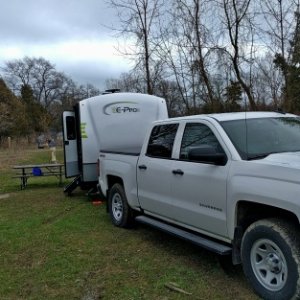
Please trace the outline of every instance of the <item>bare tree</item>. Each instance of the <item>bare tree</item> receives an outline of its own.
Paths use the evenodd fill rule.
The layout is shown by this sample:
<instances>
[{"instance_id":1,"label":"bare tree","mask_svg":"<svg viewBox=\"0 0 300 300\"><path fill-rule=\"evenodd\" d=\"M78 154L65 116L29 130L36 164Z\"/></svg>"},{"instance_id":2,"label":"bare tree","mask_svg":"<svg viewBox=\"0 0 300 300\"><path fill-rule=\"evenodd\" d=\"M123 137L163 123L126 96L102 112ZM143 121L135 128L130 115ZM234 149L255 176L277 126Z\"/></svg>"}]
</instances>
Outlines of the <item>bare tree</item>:
<instances>
[{"instance_id":1,"label":"bare tree","mask_svg":"<svg viewBox=\"0 0 300 300\"><path fill-rule=\"evenodd\" d=\"M290 91L291 90L289 86L290 82L288 78L289 74L288 66L292 60L292 45L291 43L297 22L297 14L294 13L299 9L299 0L292 1L275 0L277 1L269 0L260 1L261 12L264 22L260 29L263 36L266 47L268 47L270 53L273 53L273 58L275 65L282 73L282 82L281 87L282 95L280 102L287 111L291 110L292 106Z\"/></svg>"},{"instance_id":2,"label":"bare tree","mask_svg":"<svg viewBox=\"0 0 300 300\"><path fill-rule=\"evenodd\" d=\"M231 47L230 49L225 49L230 58L237 79L243 90L247 96L250 106L251 110L256 110L257 108L253 94L251 88L251 81L247 82L243 75L242 63L243 57L243 45L246 45L246 47L253 41L246 38L249 36L249 28L251 28L249 21L248 13L251 1L252 0L223 0L224 18L226 29Z\"/></svg>"},{"instance_id":3,"label":"bare tree","mask_svg":"<svg viewBox=\"0 0 300 300\"><path fill-rule=\"evenodd\" d=\"M256 93L256 97L260 102L262 101L268 104L272 104L274 109L277 109L281 107L281 95L282 81L283 81L282 77L282 73L276 68L274 68L274 56L271 52L267 52L266 54L256 59L257 65L256 71L254 75L254 80L253 84L254 88L254 92Z\"/></svg>"},{"instance_id":4,"label":"bare tree","mask_svg":"<svg viewBox=\"0 0 300 300\"><path fill-rule=\"evenodd\" d=\"M157 42L157 54L160 58L160 59L165 61L166 65L165 74L165 78L173 81L176 85L176 89L180 96L182 104L185 108L186 111L189 111L192 105L196 105L195 93L191 92L193 79L193 74L189 72L191 64L191 60L188 54L184 45L183 36L177 25L178 19L174 16L174 18L170 19L173 26L160 27L160 38ZM189 102L192 97L192 104Z\"/></svg>"},{"instance_id":5,"label":"bare tree","mask_svg":"<svg viewBox=\"0 0 300 300\"><path fill-rule=\"evenodd\" d=\"M20 92L22 85L27 85L29 84L32 77L32 70L34 66L32 59L28 57L24 57L23 59L7 61L2 69L2 70L6 76L6 81L10 86L11 89L15 92Z\"/></svg>"},{"instance_id":6,"label":"bare tree","mask_svg":"<svg viewBox=\"0 0 300 300\"><path fill-rule=\"evenodd\" d=\"M48 61L43 58L34 58L24 57L23 59L19 59L6 62L5 66L3 68L4 73L7 81L12 89L18 94L20 94L22 87L25 86L30 85L34 93L37 102L42 104L47 107L54 101L57 95L57 90L62 86L65 79L65 74L55 71L55 66Z\"/></svg>"},{"instance_id":7,"label":"bare tree","mask_svg":"<svg viewBox=\"0 0 300 300\"><path fill-rule=\"evenodd\" d=\"M214 87L212 78L214 74L212 69L210 69L213 59L212 54L214 34L212 29L215 23L211 17L213 9L214 3L212 2L200 0L175 0L168 8L168 14L164 18L160 18L159 29L160 35L156 42L156 46L157 56L166 63L167 68L165 68L164 76L177 83L177 89L180 94L182 99L182 103L186 108L188 112L195 112L200 109L204 105L210 107L209 111L217 111L219 100Z\"/></svg>"},{"instance_id":8,"label":"bare tree","mask_svg":"<svg viewBox=\"0 0 300 300\"><path fill-rule=\"evenodd\" d=\"M18 115L24 115L28 121L26 126L31 128L31 130L40 131L46 130L50 126L59 130L61 126L61 122L60 118L62 111L72 108L74 104L80 100L97 95L101 92L92 85L88 84L79 86L70 78L63 73L56 70L55 66L44 58L34 58L24 57L23 59L19 59L6 62L2 70L5 76L5 80L8 84L8 87L15 92L15 93L23 103L24 112ZM23 133L26 133L24 128ZM4 104L2 108L4 111Z\"/></svg>"},{"instance_id":9,"label":"bare tree","mask_svg":"<svg viewBox=\"0 0 300 300\"><path fill-rule=\"evenodd\" d=\"M132 49L135 62L135 69L139 68L144 71L146 84L146 90L148 94L153 94L153 80L152 76L153 70L154 53L153 44L151 44L151 40L155 31L155 23L164 2L164 0L109 0L110 5L116 9L120 20L120 26L117 30L122 36L134 40L134 46ZM128 55L129 53L125 50L124 54Z\"/></svg>"},{"instance_id":10,"label":"bare tree","mask_svg":"<svg viewBox=\"0 0 300 300\"><path fill-rule=\"evenodd\" d=\"M57 71L54 65L44 58L34 58L24 57L23 59L19 59L6 62L4 67L2 69L4 72L6 81L7 81L10 87L15 93L20 95L23 87L30 86L32 90L35 101L43 105L46 109L50 109L51 105L55 102L62 102L64 99L72 97L76 101L97 95L101 92L92 85L89 84L77 86L72 79L68 77L62 72Z\"/></svg>"},{"instance_id":11,"label":"bare tree","mask_svg":"<svg viewBox=\"0 0 300 300\"><path fill-rule=\"evenodd\" d=\"M250 109L255 110L261 108L276 107L280 106L281 98L280 94L284 91L285 98L293 90L295 95L295 89L288 88L289 83L295 85L298 69L297 46L299 21L294 13L299 6L299 0L284 1L280 0L263 0L259 2L251 0L175 0L171 2L164 1L165 6L162 12L160 0L110 0L115 8L119 5L119 10L122 27L121 33L135 38L135 51L133 56L135 60L135 67L126 78L122 78L113 82L114 87L124 86L130 90L130 83L136 91L161 92L170 95L166 90L171 88L175 90L173 96L180 101L181 108L175 110L187 113L219 111L232 107L241 109L248 104ZM143 73L148 84L144 84ZM273 62L274 58L277 63L275 67ZM151 23L151 27L144 26ZM273 50L267 53L268 48ZM228 106L228 100L232 105Z\"/></svg>"},{"instance_id":12,"label":"bare tree","mask_svg":"<svg viewBox=\"0 0 300 300\"><path fill-rule=\"evenodd\" d=\"M275 54L279 52L281 56L285 58L288 53L289 41L293 28L293 14L296 9L296 5L294 1L272 0L265 0L260 2L261 13L264 22L260 28L260 30L264 36L264 42L269 51Z\"/></svg>"},{"instance_id":13,"label":"bare tree","mask_svg":"<svg viewBox=\"0 0 300 300\"><path fill-rule=\"evenodd\" d=\"M145 89L145 82L139 77L141 77L139 73L134 70L128 73L122 73L118 79L111 78L106 80L106 88L109 89L120 89L121 91L128 92L132 92L141 93L146 90Z\"/></svg>"},{"instance_id":14,"label":"bare tree","mask_svg":"<svg viewBox=\"0 0 300 300\"><path fill-rule=\"evenodd\" d=\"M190 47L190 51L193 57L193 63L191 67L191 72L197 72L198 82L194 82L194 85L203 82L205 87L208 99L212 106L212 110L215 110L214 105L215 107L216 97L211 82L207 68L205 60L205 54L208 50L208 47L206 43L206 37L208 30L206 26L201 23L202 18L202 14L204 14L205 8L203 5L204 1L198 0L189 1L185 0L178 0L178 7L181 11L186 28L185 29L185 35Z\"/></svg>"}]
</instances>

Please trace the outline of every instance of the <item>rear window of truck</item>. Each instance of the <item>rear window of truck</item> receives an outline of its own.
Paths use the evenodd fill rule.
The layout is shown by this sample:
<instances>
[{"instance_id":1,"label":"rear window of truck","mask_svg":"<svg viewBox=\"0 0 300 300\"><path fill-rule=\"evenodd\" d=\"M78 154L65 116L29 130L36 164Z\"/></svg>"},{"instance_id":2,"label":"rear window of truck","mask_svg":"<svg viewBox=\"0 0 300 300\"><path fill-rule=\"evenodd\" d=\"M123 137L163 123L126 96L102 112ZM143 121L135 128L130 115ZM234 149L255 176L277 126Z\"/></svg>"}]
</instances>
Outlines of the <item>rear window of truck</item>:
<instances>
[{"instance_id":1,"label":"rear window of truck","mask_svg":"<svg viewBox=\"0 0 300 300\"><path fill-rule=\"evenodd\" d=\"M165 125L161 125L155 126L152 130L148 146L146 155L148 156L160 158L171 158L173 146L176 134L178 128L178 124L167 124Z\"/></svg>"}]
</instances>

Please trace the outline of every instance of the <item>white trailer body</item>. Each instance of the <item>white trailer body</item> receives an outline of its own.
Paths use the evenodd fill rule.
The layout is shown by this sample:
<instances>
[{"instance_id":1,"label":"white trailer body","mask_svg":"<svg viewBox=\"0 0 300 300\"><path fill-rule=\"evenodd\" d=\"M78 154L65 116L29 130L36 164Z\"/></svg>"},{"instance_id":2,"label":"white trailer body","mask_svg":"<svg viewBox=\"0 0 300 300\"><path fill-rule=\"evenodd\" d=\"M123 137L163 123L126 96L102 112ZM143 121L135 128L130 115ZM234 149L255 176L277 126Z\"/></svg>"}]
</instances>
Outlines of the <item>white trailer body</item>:
<instances>
[{"instance_id":1,"label":"white trailer body","mask_svg":"<svg viewBox=\"0 0 300 300\"><path fill-rule=\"evenodd\" d=\"M144 94L130 93L112 93L89 98L81 101L77 103L72 112L66 110L63 114L64 149L65 161L65 175L67 178L72 177L80 178L81 183L90 183L97 182L98 178L97 169L97 161L100 150L113 149L117 152L125 149L141 148L148 128L153 121L168 118L166 103L164 99L154 96Z\"/></svg>"}]
</instances>

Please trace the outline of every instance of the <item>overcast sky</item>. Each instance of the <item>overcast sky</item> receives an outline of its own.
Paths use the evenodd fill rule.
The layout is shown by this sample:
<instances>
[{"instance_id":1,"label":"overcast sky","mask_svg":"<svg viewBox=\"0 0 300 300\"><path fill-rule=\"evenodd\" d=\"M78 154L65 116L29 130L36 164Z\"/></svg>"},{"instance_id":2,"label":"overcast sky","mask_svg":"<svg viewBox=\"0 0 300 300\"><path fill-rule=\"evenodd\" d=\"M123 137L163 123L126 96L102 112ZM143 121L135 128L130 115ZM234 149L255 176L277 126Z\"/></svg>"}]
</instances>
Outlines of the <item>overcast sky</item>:
<instances>
[{"instance_id":1,"label":"overcast sky","mask_svg":"<svg viewBox=\"0 0 300 300\"><path fill-rule=\"evenodd\" d=\"M116 22L115 12L102 0L4 0L0 0L0 66L3 66L4 61L20 58L25 56L36 57L43 57L55 65L57 70L64 72L79 84L91 83L103 90L105 79L118 77L121 73L129 70L129 63L124 57L120 56L114 48L117 43L112 31L104 25L110 26Z\"/></svg>"}]
</instances>

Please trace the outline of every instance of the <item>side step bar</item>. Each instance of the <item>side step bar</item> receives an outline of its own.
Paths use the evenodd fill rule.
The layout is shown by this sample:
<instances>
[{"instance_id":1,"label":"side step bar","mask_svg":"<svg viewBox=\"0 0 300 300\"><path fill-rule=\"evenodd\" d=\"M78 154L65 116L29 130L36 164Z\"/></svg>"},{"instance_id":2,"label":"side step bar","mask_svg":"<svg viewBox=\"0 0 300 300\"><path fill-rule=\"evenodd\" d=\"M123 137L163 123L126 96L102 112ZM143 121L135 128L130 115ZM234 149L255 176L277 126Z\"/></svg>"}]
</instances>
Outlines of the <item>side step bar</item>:
<instances>
[{"instance_id":1,"label":"side step bar","mask_svg":"<svg viewBox=\"0 0 300 300\"><path fill-rule=\"evenodd\" d=\"M137 216L135 219L137 222L148 225L182 239L190 242L196 245L221 255L229 255L232 251L231 247L203 237L198 235L173 226L162 222L152 218L143 215L141 216Z\"/></svg>"},{"instance_id":2,"label":"side step bar","mask_svg":"<svg viewBox=\"0 0 300 300\"><path fill-rule=\"evenodd\" d=\"M67 193L70 196L72 192L76 187L80 185L81 181L81 177L79 174L78 176L74 178L74 180L65 186L63 191L65 192L63 193Z\"/></svg>"}]
</instances>

